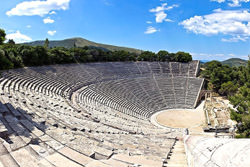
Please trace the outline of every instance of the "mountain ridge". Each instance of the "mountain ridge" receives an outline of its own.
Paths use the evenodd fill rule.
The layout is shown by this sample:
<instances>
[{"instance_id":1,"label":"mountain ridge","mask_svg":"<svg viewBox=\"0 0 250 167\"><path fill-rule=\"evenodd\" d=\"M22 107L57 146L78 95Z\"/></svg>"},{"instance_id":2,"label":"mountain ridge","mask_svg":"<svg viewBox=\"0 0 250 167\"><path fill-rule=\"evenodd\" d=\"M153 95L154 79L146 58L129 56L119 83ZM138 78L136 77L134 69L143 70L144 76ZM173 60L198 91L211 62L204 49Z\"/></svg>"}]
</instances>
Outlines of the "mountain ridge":
<instances>
[{"instance_id":1,"label":"mountain ridge","mask_svg":"<svg viewBox=\"0 0 250 167\"><path fill-rule=\"evenodd\" d=\"M79 37L75 37L73 38L69 38L62 40L53 40L49 41L49 47L53 48L54 47L63 47L67 48L80 47L89 47L98 48L107 51L117 51L124 50L133 53L137 53L139 54L143 51L138 49L133 48L118 46L108 44L104 44L95 42ZM39 40L35 41L24 43L22 44L33 46L43 46L45 41L46 40Z\"/></svg>"},{"instance_id":2,"label":"mountain ridge","mask_svg":"<svg viewBox=\"0 0 250 167\"><path fill-rule=\"evenodd\" d=\"M237 58L232 58L228 59L220 62L224 65L229 65L231 67L236 66L237 67L242 66L246 66L248 61L243 59Z\"/></svg>"}]
</instances>

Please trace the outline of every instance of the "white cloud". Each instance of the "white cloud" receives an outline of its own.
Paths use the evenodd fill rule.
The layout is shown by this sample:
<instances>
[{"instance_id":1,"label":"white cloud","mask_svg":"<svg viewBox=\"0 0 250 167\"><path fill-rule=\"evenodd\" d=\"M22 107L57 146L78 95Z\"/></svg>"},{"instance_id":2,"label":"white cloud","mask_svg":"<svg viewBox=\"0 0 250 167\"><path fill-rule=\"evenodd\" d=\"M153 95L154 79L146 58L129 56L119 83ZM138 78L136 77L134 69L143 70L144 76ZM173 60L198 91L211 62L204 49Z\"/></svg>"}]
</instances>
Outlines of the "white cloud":
<instances>
[{"instance_id":1,"label":"white cloud","mask_svg":"<svg viewBox=\"0 0 250 167\"><path fill-rule=\"evenodd\" d=\"M236 55L231 53L231 54L228 55L231 57L236 57Z\"/></svg>"},{"instance_id":2,"label":"white cloud","mask_svg":"<svg viewBox=\"0 0 250 167\"><path fill-rule=\"evenodd\" d=\"M246 10L225 10L217 9L211 14L206 15L202 16L195 16L181 22L180 25L183 25L184 28L196 34L211 35L215 35L220 34L231 37L228 39L224 39L223 37L222 41L226 42L230 42L245 41L250 37L250 13Z\"/></svg>"},{"instance_id":3,"label":"white cloud","mask_svg":"<svg viewBox=\"0 0 250 167\"><path fill-rule=\"evenodd\" d=\"M211 54L205 53L191 53L191 54L193 58L193 59L198 60L209 60L209 61L213 60L217 60L222 61L230 58L235 57L247 60L248 59L247 56L248 58L247 54L245 55L239 55L231 53L226 54L220 53Z\"/></svg>"},{"instance_id":4,"label":"white cloud","mask_svg":"<svg viewBox=\"0 0 250 167\"><path fill-rule=\"evenodd\" d=\"M228 1L226 2L228 2L228 6L233 7L237 7L241 6L242 3L246 3L250 1L250 0L210 0L213 1L220 3Z\"/></svg>"},{"instance_id":5,"label":"white cloud","mask_svg":"<svg viewBox=\"0 0 250 167\"><path fill-rule=\"evenodd\" d=\"M150 12L158 12L165 11L165 7L167 6L167 3L163 3L162 5L152 9L150 9Z\"/></svg>"},{"instance_id":6,"label":"white cloud","mask_svg":"<svg viewBox=\"0 0 250 167\"><path fill-rule=\"evenodd\" d=\"M43 20L44 24L50 24L54 23L54 20L49 17L48 17L44 19Z\"/></svg>"},{"instance_id":7,"label":"white cloud","mask_svg":"<svg viewBox=\"0 0 250 167\"><path fill-rule=\"evenodd\" d=\"M228 38L222 38L221 41L226 42L233 42L244 41L242 42L248 41L246 40L250 37L244 36L242 37L238 35L237 36L233 36L233 37L226 39Z\"/></svg>"},{"instance_id":8,"label":"white cloud","mask_svg":"<svg viewBox=\"0 0 250 167\"><path fill-rule=\"evenodd\" d=\"M145 22L148 24L152 24L152 22L150 21Z\"/></svg>"},{"instance_id":9,"label":"white cloud","mask_svg":"<svg viewBox=\"0 0 250 167\"><path fill-rule=\"evenodd\" d=\"M225 0L210 0L212 1L220 3L227 1Z\"/></svg>"},{"instance_id":10,"label":"white cloud","mask_svg":"<svg viewBox=\"0 0 250 167\"><path fill-rule=\"evenodd\" d=\"M164 12L172 9L176 7L177 7L179 6L175 4L171 6L167 6L169 5L167 3L163 3L163 4L160 5L162 6L156 6L158 7L148 10L152 13L155 13L156 19L155 17L156 23L162 23L163 21L170 22L170 19L167 19L167 14L168 13Z\"/></svg>"},{"instance_id":11,"label":"white cloud","mask_svg":"<svg viewBox=\"0 0 250 167\"><path fill-rule=\"evenodd\" d=\"M54 36L56 32L55 30L53 31L49 30L51 31L46 32L51 36Z\"/></svg>"},{"instance_id":12,"label":"white cloud","mask_svg":"<svg viewBox=\"0 0 250 167\"><path fill-rule=\"evenodd\" d=\"M175 22L172 20L167 18L168 19L166 19L163 21L170 22Z\"/></svg>"},{"instance_id":13,"label":"white cloud","mask_svg":"<svg viewBox=\"0 0 250 167\"><path fill-rule=\"evenodd\" d=\"M156 23L161 23L166 19L167 15L165 12L161 11L162 12L158 12L154 15L156 15Z\"/></svg>"},{"instance_id":14,"label":"white cloud","mask_svg":"<svg viewBox=\"0 0 250 167\"><path fill-rule=\"evenodd\" d=\"M232 7L237 7L241 6L241 3L246 3L250 1L250 0L229 0L232 2L227 4Z\"/></svg>"},{"instance_id":15,"label":"white cloud","mask_svg":"<svg viewBox=\"0 0 250 167\"><path fill-rule=\"evenodd\" d=\"M15 33L8 34L6 35L6 39L9 39L7 40L12 39L17 43L21 43L28 42L32 40L32 38L26 35L20 33L20 31L16 31Z\"/></svg>"},{"instance_id":16,"label":"white cloud","mask_svg":"<svg viewBox=\"0 0 250 167\"><path fill-rule=\"evenodd\" d=\"M53 15L57 13L54 11L52 11L48 14Z\"/></svg>"},{"instance_id":17,"label":"white cloud","mask_svg":"<svg viewBox=\"0 0 250 167\"><path fill-rule=\"evenodd\" d=\"M148 34L152 34L158 32L156 31L160 31L155 28L156 27L149 26L148 28L147 26L147 30L143 33Z\"/></svg>"},{"instance_id":18,"label":"white cloud","mask_svg":"<svg viewBox=\"0 0 250 167\"><path fill-rule=\"evenodd\" d=\"M26 28L31 28L31 25L27 25Z\"/></svg>"},{"instance_id":19,"label":"white cloud","mask_svg":"<svg viewBox=\"0 0 250 167\"><path fill-rule=\"evenodd\" d=\"M20 3L16 5L16 7L11 9L11 10L6 12L7 15L10 16L16 15L17 16L31 16L36 15L43 16L55 10L66 10L69 8L69 4L70 0L47 0L43 1L39 0L34 0L32 1L25 1Z\"/></svg>"}]
</instances>

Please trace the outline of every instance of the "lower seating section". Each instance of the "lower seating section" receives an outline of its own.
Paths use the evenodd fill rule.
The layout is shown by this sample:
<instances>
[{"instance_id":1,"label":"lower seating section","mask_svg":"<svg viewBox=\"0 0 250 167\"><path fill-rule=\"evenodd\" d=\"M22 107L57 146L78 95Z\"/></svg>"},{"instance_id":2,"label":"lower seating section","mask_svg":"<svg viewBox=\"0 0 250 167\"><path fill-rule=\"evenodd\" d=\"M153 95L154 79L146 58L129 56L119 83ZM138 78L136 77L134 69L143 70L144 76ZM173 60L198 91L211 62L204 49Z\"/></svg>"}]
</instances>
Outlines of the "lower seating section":
<instances>
[{"instance_id":1,"label":"lower seating section","mask_svg":"<svg viewBox=\"0 0 250 167\"><path fill-rule=\"evenodd\" d=\"M117 113L117 116L113 113L108 114L100 107L98 111L92 107L87 110L78 110L70 105L72 104L54 92L39 91L39 89L32 89L35 85L27 86L17 86L18 80L14 79L10 81L5 79L1 83L0 112L1 128L0 137L2 138L0 143L0 161L2 166L59 166L64 166L68 167L81 166L97 167L108 166L127 166L144 162L145 164L149 163L153 166L161 166L163 161L166 157L167 152L172 148L175 138L179 133L172 130L159 129L155 127L147 121L138 119Z\"/></svg>"},{"instance_id":2,"label":"lower seating section","mask_svg":"<svg viewBox=\"0 0 250 167\"><path fill-rule=\"evenodd\" d=\"M179 108L186 109L194 108L197 96L198 96L203 80L198 78L192 78L178 77L172 78L160 76L154 77L141 77L129 79L112 80L110 81L93 84L83 89L77 93L78 98L78 102L85 105L96 106L102 105L131 116L141 119L148 119L153 113L166 109Z\"/></svg>"},{"instance_id":3,"label":"lower seating section","mask_svg":"<svg viewBox=\"0 0 250 167\"><path fill-rule=\"evenodd\" d=\"M123 63L119 62L111 63L93 63L74 65L72 64L24 68L4 72L0 80L0 166L9 167L37 167L60 167L77 167L81 166L90 167L125 167L136 166L161 167L174 144L177 136L181 136L182 132L178 129L168 128L162 129L151 124L149 119L152 114L161 110L173 108L194 108L203 80L195 77L196 73L191 74L191 65L195 66L196 62L183 64L162 62L129 62Z\"/></svg>"}]
</instances>

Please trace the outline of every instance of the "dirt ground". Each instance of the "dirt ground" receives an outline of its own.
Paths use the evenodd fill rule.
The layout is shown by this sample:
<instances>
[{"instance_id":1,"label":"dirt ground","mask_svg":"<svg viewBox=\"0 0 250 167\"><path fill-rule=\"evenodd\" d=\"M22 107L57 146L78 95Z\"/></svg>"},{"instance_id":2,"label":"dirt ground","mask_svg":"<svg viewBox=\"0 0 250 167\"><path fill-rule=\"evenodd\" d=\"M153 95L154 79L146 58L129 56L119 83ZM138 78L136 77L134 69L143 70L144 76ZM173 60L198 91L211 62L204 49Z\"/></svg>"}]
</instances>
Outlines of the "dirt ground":
<instances>
[{"instance_id":1,"label":"dirt ground","mask_svg":"<svg viewBox=\"0 0 250 167\"><path fill-rule=\"evenodd\" d=\"M168 110L160 113L156 116L156 121L160 124L168 127L179 128L189 128L189 131L192 132L196 132L200 133L203 131L202 128L203 127L205 122L205 118L203 110Z\"/></svg>"}]
</instances>

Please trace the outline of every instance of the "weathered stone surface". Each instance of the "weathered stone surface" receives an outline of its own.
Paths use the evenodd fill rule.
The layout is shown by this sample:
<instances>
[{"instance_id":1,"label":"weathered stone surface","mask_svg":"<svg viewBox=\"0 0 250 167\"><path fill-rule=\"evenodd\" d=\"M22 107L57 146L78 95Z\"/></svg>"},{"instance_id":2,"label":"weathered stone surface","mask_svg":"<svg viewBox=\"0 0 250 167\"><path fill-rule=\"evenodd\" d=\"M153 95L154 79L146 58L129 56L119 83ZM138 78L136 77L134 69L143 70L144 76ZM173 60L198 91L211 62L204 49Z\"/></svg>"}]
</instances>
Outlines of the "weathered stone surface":
<instances>
[{"instance_id":1,"label":"weathered stone surface","mask_svg":"<svg viewBox=\"0 0 250 167\"><path fill-rule=\"evenodd\" d=\"M90 163L85 166L87 167L113 167L115 166L111 166L99 161L94 161L90 162Z\"/></svg>"},{"instance_id":2,"label":"weathered stone surface","mask_svg":"<svg viewBox=\"0 0 250 167\"><path fill-rule=\"evenodd\" d=\"M95 156L94 154L96 160L97 159L107 159L111 157L113 155L113 151L105 149L105 148L100 147L96 147L94 148Z\"/></svg>"},{"instance_id":3,"label":"weathered stone surface","mask_svg":"<svg viewBox=\"0 0 250 167\"><path fill-rule=\"evenodd\" d=\"M187 152L189 165L196 167L207 167L205 166L214 167L245 167L250 166L250 158L249 160L250 152L250 140L248 139L232 139L212 138L208 138L200 136L187 136L185 139L185 144Z\"/></svg>"},{"instance_id":4,"label":"weathered stone surface","mask_svg":"<svg viewBox=\"0 0 250 167\"><path fill-rule=\"evenodd\" d=\"M20 136L17 136L14 135L10 136L10 138L11 142L10 147L12 151L18 150L18 149L23 147L27 145L28 144L24 142Z\"/></svg>"},{"instance_id":5,"label":"weathered stone surface","mask_svg":"<svg viewBox=\"0 0 250 167\"><path fill-rule=\"evenodd\" d=\"M8 150L6 148L3 144L4 143L0 143L0 156L3 155L8 154Z\"/></svg>"},{"instance_id":6,"label":"weathered stone surface","mask_svg":"<svg viewBox=\"0 0 250 167\"><path fill-rule=\"evenodd\" d=\"M40 137L41 140L51 147L56 150L58 150L64 147L61 143L55 140L49 136L47 135L42 135L44 136Z\"/></svg>"},{"instance_id":7,"label":"weathered stone surface","mask_svg":"<svg viewBox=\"0 0 250 167\"><path fill-rule=\"evenodd\" d=\"M119 155L114 155L112 158L112 159L124 162L127 162L129 164L137 164L142 166L143 167L162 167L162 162L158 161L150 160L152 159L147 159L147 157L145 156L131 156L124 154L117 154Z\"/></svg>"},{"instance_id":8,"label":"weathered stone surface","mask_svg":"<svg viewBox=\"0 0 250 167\"><path fill-rule=\"evenodd\" d=\"M12 157L13 157L18 164L22 167L33 167L38 166L38 161L39 161L36 157L31 154L30 154L29 150L26 149L26 148L22 148L13 152L11 152Z\"/></svg>"},{"instance_id":9,"label":"weathered stone surface","mask_svg":"<svg viewBox=\"0 0 250 167\"><path fill-rule=\"evenodd\" d=\"M51 155L46 157L47 160L54 165L60 167L82 167L82 166L61 155L59 153L55 153Z\"/></svg>"},{"instance_id":10,"label":"weathered stone surface","mask_svg":"<svg viewBox=\"0 0 250 167\"><path fill-rule=\"evenodd\" d=\"M13 123L18 122L17 118L14 117L10 115L6 115L5 118L8 123Z\"/></svg>"},{"instance_id":11,"label":"weathered stone surface","mask_svg":"<svg viewBox=\"0 0 250 167\"><path fill-rule=\"evenodd\" d=\"M0 162L4 165L2 166L9 167L20 167L13 157L9 154L5 154L5 155L0 156Z\"/></svg>"},{"instance_id":12,"label":"weathered stone surface","mask_svg":"<svg viewBox=\"0 0 250 167\"><path fill-rule=\"evenodd\" d=\"M30 131L35 135L38 137L42 136L44 133L40 130L35 127L30 121L26 120L20 120L20 121L22 124L23 125L28 129L30 130L28 131Z\"/></svg>"},{"instance_id":13,"label":"weathered stone surface","mask_svg":"<svg viewBox=\"0 0 250 167\"><path fill-rule=\"evenodd\" d=\"M80 164L85 165L91 162L92 160L93 162L93 159L78 152L73 150L72 149L68 147L65 147L59 150L58 151L65 156L79 163Z\"/></svg>"},{"instance_id":14,"label":"weathered stone surface","mask_svg":"<svg viewBox=\"0 0 250 167\"><path fill-rule=\"evenodd\" d=\"M8 130L5 126L1 120L0 121L0 137L3 137L7 134Z\"/></svg>"}]
</instances>

